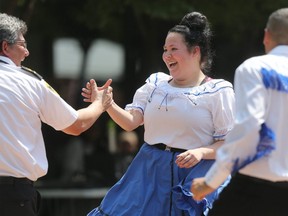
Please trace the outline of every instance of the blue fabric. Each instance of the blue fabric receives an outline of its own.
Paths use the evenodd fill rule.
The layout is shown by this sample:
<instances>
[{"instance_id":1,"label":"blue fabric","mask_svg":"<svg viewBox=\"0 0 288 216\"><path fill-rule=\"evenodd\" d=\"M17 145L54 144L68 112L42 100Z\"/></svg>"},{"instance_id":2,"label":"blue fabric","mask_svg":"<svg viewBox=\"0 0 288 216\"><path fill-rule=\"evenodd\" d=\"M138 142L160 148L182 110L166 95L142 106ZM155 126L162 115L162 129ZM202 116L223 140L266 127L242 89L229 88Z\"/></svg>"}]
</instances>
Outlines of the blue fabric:
<instances>
[{"instance_id":1,"label":"blue fabric","mask_svg":"<svg viewBox=\"0 0 288 216\"><path fill-rule=\"evenodd\" d=\"M272 70L268 70L262 67L261 72L263 79L263 83L266 88L284 92L288 93L288 77L280 74L276 71L271 69Z\"/></svg>"},{"instance_id":2,"label":"blue fabric","mask_svg":"<svg viewBox=\"0 0 288 216\"><path fill-rule=\"evenodd\" d=\"M229 177L219 188L212 193L208 195L201 201L197 201L193 199L193 195L190 191L190 189L193 179L196 178L205 176L206 172L207 172L214 162L214 160L203 160L195 166L190 172L188 176L183 180L175 187L173 189L173 193L177 194L176 205L179 209L187 210L189 212L188 216L195 216L199 215L203 212L204 215L208 215L209 209L211 209L213 205L213 203L218 197L221 192L228 184L230 180L230 175Z\"/></svg>"},{"instance_id":3,"label":"blue fabric","mask_svg":"<svg viewBox=\"0 0 288 216\"><path fill-rule=\"evenodd\" d=\"M261 126L260 135L260 139L258 144L257 145L256 150L254 155L247 157L247 159L242 162L241 163L239 158L238 157L235 161L232 170L232 175L236 174L238 171L239 170L249 164L256 160L269 154L276 148L276 144L275 139L276 139L275 134L275 132L264 123Z\"/></svg>"},{"instance_id":4,"label":"blue fabric","mask_svg":"<svg viewBox=\"0 0 288 216\"><path fill-rule=\"evenodd\" d=\"M189 189L193 178L203 176L215 160L201 161L196 167L187 169L178 167L175 163L177 153L160 150L144 143L139 152L136 156L125 174L108 192L99 206L91 211L88 216L161 216L200 216L203 210L211 204L216 196L211 195L206 201L197 204L192 198Z\"/></svg>"}]
</instances>

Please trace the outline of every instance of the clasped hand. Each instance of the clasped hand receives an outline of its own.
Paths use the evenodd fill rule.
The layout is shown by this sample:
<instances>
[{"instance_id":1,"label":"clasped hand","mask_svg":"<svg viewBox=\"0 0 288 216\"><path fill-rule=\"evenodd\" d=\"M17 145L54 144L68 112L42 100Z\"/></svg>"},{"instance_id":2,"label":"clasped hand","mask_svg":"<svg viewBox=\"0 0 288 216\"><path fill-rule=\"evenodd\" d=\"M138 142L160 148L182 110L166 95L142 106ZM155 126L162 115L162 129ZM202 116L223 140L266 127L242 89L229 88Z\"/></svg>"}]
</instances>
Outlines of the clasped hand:
<instances>
[{"instance_id":1,"label":"clasped hand","mask_svg":"<svg viewBox=\"0 0 288 216\"><path fill-rule=\"evenodd\" d=\"M106 110L112 105L113 101L113 93L112 95L113 88L110 86L112 82L112 79L108 79L104 85L100 87L98 87L96 81L93 79L91 79L91 80L87 82L85 87L81 89L83 90L82 91L81 95L84 97L83 101L85 102L89 102L93 103L95 101L101 102L104 111Z\"/></svg>"}]
</instances>

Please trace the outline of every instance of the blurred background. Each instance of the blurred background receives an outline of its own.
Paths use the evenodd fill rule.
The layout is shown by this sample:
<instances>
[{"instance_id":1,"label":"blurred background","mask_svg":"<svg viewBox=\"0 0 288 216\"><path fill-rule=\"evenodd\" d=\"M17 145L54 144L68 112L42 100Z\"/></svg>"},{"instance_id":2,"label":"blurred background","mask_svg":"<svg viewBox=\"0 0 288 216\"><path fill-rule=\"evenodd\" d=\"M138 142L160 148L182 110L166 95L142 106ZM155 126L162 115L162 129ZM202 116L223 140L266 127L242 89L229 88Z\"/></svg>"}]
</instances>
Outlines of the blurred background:
<instances>
[{"instance_id":1,"label":"blurred background","mask_svg":"<svg viewBox=\"0 0 288 216\"><path fill-rule=\"evenodd\" d=\"M212 43L215 54L214 61L210 76L214 78L224 78L233 82L235 68L245 59L254 55L264 54L262 39L266 22L270 13L279 8L288 6L287 0L246 0L239 1L230 0L90 0L0 0L0 11L16 16L24 20L28 26L28 32L26 38L30 55L22 64L40 73L51 86L71 105L76 109L86 106L81 95L81 89L90 78L94 78L100 86L109 78L113 78L114 100L122 107L131 102L135 91L144 83L149 74L159 71L168 72L162 60L163 45L168 30L179 22L186 13L193 11L198 11L206 15L211 24L214 35ZM41 216L80 215L86 215L90 210L98 205L108 188L120 178L143 142L143 128L141 127L132 132L125 132L111 121L108 115L104 113L93 127L78 137L73 137L57 131L43 124L43 131L49 164L48 174L37 182L43 201Z\"/></svg>"}]
</instances>

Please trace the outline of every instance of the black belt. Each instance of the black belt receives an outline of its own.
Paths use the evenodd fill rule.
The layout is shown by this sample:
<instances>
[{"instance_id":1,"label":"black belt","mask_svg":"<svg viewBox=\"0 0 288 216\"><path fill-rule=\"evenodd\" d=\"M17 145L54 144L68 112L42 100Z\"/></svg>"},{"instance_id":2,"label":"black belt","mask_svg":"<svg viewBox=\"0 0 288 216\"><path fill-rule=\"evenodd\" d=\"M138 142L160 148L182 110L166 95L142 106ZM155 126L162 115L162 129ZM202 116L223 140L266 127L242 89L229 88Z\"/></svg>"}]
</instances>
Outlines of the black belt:
<instances>
[{"instance_id":1,"label":"black belt","mask_svg":"<svg viewBox=\"0 0 288 216\"><path fill-rule=\"evenodd\" d=\"M187 150L183 149L170 147L162 143L158 143L158 144L151 145L161 150L173 152L183 152Z\"/></svg>"},{"instance_id":2,"label":"black belt","mask_svg":"<svg viewBox=\"0 0 288 216\"><path fill-rule=\"evenodd\" d=\"M30 180L27 178L19 178L7 176L0 176L0 184L10 184L8 185L12 184L10 185L15 184L29 184L33 185L34 182Z\"/></svg>"}]
</instances>

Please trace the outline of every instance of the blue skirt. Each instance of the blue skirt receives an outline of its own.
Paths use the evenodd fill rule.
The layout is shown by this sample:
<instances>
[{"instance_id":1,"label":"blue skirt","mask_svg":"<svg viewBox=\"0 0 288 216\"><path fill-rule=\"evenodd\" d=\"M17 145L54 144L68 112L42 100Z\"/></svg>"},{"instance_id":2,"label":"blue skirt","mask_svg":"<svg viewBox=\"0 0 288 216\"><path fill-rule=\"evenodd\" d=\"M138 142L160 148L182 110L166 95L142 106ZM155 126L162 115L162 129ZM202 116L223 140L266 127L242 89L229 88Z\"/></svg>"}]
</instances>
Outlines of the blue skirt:
<instances>
[{"instance_id":1,"label":"blue skirt","mask_svg":"<svg viewBox=\"0 0 288 216\"><path fill-rule=\"evenodd\" d=\"M219 188L200 202L193 200L190 188L193 179L197 177L203 177L215 160L203 160L195 166L191 168L180 168L175 164L176 157L179 153L160 150L157 148L144 143L124 175L107 193L103 199L99 207L92 210L87 216L194 216L207 215L209 210L212 206L213 202L224 187L228 184L229 179Z\"/></svg>"}]
</instances>

